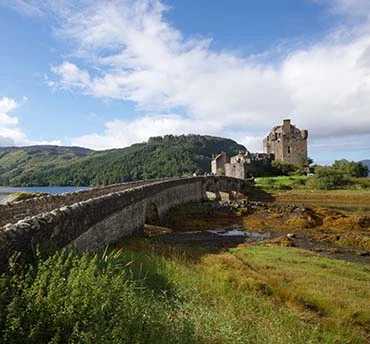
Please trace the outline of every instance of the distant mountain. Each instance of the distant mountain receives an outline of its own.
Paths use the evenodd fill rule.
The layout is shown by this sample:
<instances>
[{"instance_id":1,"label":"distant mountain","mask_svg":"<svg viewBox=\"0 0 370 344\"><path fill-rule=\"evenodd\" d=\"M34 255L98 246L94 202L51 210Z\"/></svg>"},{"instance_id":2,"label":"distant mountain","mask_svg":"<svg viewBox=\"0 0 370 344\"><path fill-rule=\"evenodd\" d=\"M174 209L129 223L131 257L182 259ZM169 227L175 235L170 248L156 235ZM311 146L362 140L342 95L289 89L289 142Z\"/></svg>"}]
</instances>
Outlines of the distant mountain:
<instances>
[{"instance_id":1,"label":"distant mountain","mask_svg":"<svg viewBox=\"0 0 370 344\"><path fill-rule=\"evenodd\" d=\"M359 161L364 165L366 165L369 169L370 172L370 159L366 159L366 160ZM370 173L369 171L369 175L370 177Z\"/></svg>"},{"instance_id":2,"label":"distant mountain","mask_svg":"<svg viewBox=\"0 0 370 344\"><path fill-rule=\"evenodd\" d=\"M85 148L75 147L41 146L0 148L0 185L22 186L75 185L97 185L117 183L135 180L190 175L195 172L201 174L210 170L211 155L223 151L230 155L234 155L246 148L232 140L218 137L195 135L183 135L179 136L167 135L163 137L153 137L146 143L135 144L127 148L102 151L93 151Z\"/></svg>"}]
</instances>

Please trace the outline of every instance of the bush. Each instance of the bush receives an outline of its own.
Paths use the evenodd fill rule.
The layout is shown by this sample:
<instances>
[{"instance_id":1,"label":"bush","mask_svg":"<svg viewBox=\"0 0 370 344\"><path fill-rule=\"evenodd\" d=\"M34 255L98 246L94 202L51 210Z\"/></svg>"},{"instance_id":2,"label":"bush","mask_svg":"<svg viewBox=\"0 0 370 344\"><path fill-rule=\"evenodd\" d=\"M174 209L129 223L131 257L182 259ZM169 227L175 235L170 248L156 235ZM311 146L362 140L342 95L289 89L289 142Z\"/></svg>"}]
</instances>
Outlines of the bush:
<instances>
[{"instance_id":1,"label":"bush","mask_svg":"<svg viewBox=\"0 0 370 344\"><path fill-rule=\"evenodd\" d=\"M351 180L349 176L344 172L332 167L316 167L315 171L315 175L308 179L306 184L308 188L319 189L323 190L338 189L344 186L351 184Z\"/></svg>"}]
</instances>

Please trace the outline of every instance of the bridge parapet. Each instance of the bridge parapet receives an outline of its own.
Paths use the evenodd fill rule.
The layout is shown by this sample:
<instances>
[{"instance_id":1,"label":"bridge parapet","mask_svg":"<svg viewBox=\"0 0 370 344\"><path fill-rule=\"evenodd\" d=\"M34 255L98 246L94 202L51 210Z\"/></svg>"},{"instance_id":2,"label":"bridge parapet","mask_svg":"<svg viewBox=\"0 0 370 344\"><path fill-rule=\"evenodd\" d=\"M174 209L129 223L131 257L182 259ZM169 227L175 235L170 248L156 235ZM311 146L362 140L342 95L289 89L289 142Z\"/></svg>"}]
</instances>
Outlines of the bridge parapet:
<instances>
[{"instance_id":1,"label":"bridge parapet","mask_svg":"<svg viewBox=\"0 0 370 344\"><path fill-rule=\"evenodd\" d=\"M112 192L68 205L61 206L50 211L41 213L21 220L14 224L8 224L0 229L0 270L4 270L7 262L12 253L19 251L31 256L37 245L41 251L49 251L49 253L66 246L70 246L79 251L88 250L97 250L117 241L122 237L142 234L145 220L145 214L148 206L154 204L158 210L159 216L163 217L170 208L177 205L193 201L200 201L205 198L205 191L211 191L215 192L222 191L226 192L235 191L240 192L246 182L228 177L197 177L147 181L140 185L133 185L120 191Z\"/></svg>"},{"instance_id":2,"label":"bridge parapet","mask_svg":"<svg viewBox=\"0 0 370 344\"><path fill-rule=\"evenodd\" d=\"M153 180L145 180L143 181L137 181L99 187L95 187L91 189L55 195L48 195L29 199L13 203L0 204L0 226L3 226L8 223L14 223L28 216L34 216L41 213L50 211L57 208L74 204L74 203L81 202L104 195L109 193L122 191L128 189L138 186L153 183ZM161 181L174 179L172 178L161 179Z\"/></svg>"}]
</instances>

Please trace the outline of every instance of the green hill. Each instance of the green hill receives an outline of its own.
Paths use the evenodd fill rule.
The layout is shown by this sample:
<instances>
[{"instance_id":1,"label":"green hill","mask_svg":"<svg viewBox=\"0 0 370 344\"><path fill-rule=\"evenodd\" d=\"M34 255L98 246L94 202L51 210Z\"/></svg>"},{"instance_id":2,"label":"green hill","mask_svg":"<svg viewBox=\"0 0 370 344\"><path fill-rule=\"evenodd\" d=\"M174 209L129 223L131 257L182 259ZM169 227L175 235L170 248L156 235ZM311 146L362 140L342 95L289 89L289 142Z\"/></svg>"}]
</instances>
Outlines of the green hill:
<instances>
[{"instance_id":1,"label":"green hill","mask_svg":"<svg viewBox=\"0 0 370 344\"><path fill-rule=\"evenodd\" d=\"M136 180L190 175L195 172L201 174L210 170L210 161L212 154L224 151L230 155L236 154L246 148L232 140L218 137L195 135L183 135L179 136L167 135L163 137L153 137L146 143L135 144L127 148L102 151L93 151L88 149L75 147L41 146L14 148L0 148L0 185L23 186L78 185L96 185L117 183Z\"/></svg>"}]
</instances>

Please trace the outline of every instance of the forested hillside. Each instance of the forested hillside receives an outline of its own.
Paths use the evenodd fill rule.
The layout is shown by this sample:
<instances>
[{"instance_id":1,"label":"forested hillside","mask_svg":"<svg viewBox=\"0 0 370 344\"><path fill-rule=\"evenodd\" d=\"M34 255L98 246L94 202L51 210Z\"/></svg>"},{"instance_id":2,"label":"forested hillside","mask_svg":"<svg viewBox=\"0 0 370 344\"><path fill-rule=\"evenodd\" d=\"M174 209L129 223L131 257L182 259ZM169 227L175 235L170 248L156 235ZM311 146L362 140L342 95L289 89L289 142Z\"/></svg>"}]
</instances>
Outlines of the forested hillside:
<instances>
[{"instance_id":1,"label":"forested hillside","mask_svg":"<svg viewBox=\"0 0 370 344\"><path fill-rule=\"evenodd\" d=\"M76 185L96 185L117 183L135 180L191 175L195 172L200 174L210 170L210 162L212 154L224 151L230 155L237 154L239 150L245 150L245 147L229 139L208 136L194 135L185 135L179 136L167 135L163 137L153 137L146 143L135 144L127 148L102 151L93 151L76 147L39 146L16 148L0 148L0 185L23 186Z\"/></svg>"}]
</instances>

